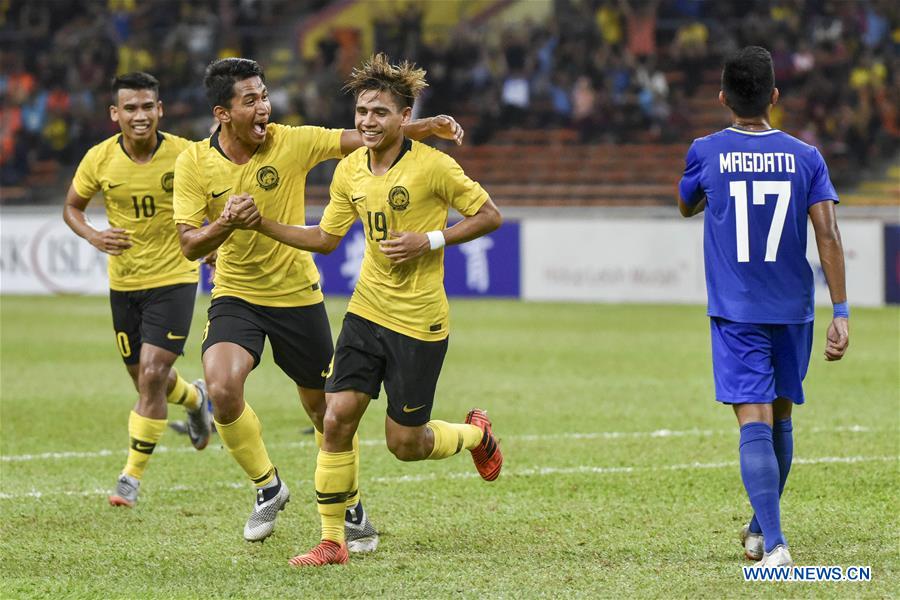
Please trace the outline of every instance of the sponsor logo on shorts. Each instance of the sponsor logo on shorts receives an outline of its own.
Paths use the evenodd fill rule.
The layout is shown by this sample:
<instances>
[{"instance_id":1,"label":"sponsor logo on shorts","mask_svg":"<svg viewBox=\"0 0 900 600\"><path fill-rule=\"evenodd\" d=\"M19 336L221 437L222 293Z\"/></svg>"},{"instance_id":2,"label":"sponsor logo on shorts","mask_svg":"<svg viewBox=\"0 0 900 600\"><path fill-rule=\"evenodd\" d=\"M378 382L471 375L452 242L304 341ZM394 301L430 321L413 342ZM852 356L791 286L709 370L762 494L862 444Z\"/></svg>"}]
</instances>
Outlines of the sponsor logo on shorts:
<instances>
[{"instance_id":1,"label":"sponsor logo on shorts","mask_svg":"<svg viewBox=\"0 0 900 600\"><path fill-rule=\"evenodd\" d=\"M170 331L168 331L166 337L170 340L181 340L186 339L186 335L177 335Z\"/></svg>"},{"instance_id":2,"label":"sponsor logo on shorts","mask_svg":"<svg viewBox=\"0 0 900 600\"><path fill-rule=\"evenodd\" d=\"M409 408L407 404L402 407L403 412L406 413L410 413L415 412L419 410L425 406L425 404L413 408Z\"/></svg>"}]
</instances>

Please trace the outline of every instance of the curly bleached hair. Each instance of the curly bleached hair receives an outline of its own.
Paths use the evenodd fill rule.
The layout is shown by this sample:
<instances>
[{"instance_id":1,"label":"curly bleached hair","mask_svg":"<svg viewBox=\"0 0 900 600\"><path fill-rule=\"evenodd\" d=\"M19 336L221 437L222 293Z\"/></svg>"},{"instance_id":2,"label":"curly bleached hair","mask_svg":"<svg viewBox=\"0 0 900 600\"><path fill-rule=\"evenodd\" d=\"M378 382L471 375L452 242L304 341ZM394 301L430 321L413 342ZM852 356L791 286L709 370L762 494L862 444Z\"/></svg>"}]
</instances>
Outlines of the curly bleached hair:
<instances>
[{"instance_id":1,"label":"curly bleached hair","mask_svg":"<svg viewBox=\"0 0 900 600\"><path fill-rule=\"evenodd\" d=\"M357 97L364 91L390 91L398 101L401 107L410 107L424 88L428 86L425 80L426 71L406 60L397 65L390 64L388 57L383 53L378 53L360 67L354 68L347 80L343 90Z\"/></svg>"}]
</instances>

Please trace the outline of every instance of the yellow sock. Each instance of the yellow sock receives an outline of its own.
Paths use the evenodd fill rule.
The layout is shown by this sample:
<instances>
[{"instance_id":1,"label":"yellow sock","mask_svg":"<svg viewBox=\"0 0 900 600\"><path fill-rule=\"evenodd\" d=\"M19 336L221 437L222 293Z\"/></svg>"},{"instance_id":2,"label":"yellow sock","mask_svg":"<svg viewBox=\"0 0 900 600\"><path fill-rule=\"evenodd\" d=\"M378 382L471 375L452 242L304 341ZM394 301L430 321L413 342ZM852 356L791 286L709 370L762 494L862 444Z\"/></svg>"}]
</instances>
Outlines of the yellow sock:
<instances>
[{"instance_id":1,"label":"yellow sock","mask_svg":"<svg viewBox=\"0 0 900 600\"><path fill-rule=\"evenodd\" d=\"M123 472L140 480L155 447L166 428L167 419L151 419L141 416L132 410L129 416L128 427L130 444L127 461Z\"/></svg>"},{"instance_id":2,"label":"yellow sock","mask_svg":"<svg viewBox=\"0 0 900 600\"><path fill-rule=\"evenodd\" d=\"M359 484L360 453L359 448L359 441L358 434L354 434L352 444L352 449L354 457L352 486L345 505L348 509L353 508L357 505L360 499Z\"/></svg>"},{"instance_id":3,"label":"yellow sock","mask_svg":"<svg viewBox=\"0 0 900 600\"><path fill-rule=\"evenodd\" d=\"M344 515L347 497L353 484L354 476L354 451L331 453L320 449L317 459L317 466L315 474L315 482L318 511L321 517L322 531L322 539L343 543L345 538L344 527Z\"/></svg>"},{"instance_id":4,"label":"yellow sock","mask_svg":"<svg viewBox=\"0 0 900 600\"><path fill-rule=\"evenodd\" d=\"M352 509L357 505L360 499L359 486L359 464L360 466L359 439L358 434L354 434L353 440L354 464L354 476L350 494L348 496L346 503L346 509ZM315 440L318 448L321 449L324 437L317 429L314 429Z\"/></svg>"},{"instance_id":5,"label":"yellow sock","mask_svg":"<svg viewBox=\"0 0 900 600\"><path fill-rule=\"evenodd\" d=\"M475 425L450 423L438 420L432 420L425 424L433 432L434 440L434 447L428 459L442 459L459 453L463 448L470 449L474 448L482 441L483 431Z\"/></svg>"},{"instance_id":6,"label":"yellow sock","mask_svg":"<svg viewBox=\"0 0 900 600\"><path fill-rule=\"evenodd\" d=\"M263 487L275 478L275 468L270 460L261 435L262 429L259 419L249 404L245 404L244 412L233 422L225 425L215 421L216 428L224 445L257 487Z\"/></svg>"},{"instance_id":7,"label":"yellow sock","mask_svg":"<svg viewBox=\"0 0 900 600\"><path fill-rule=\"evenodd\" d=\"M195 386L184 379L176 373L176 380L175 385L171 391L167 394L167 402L171 404L177 404L185 406L186 409L194 411L200 407L201 398Z\"/></svg>"}]
</instances>

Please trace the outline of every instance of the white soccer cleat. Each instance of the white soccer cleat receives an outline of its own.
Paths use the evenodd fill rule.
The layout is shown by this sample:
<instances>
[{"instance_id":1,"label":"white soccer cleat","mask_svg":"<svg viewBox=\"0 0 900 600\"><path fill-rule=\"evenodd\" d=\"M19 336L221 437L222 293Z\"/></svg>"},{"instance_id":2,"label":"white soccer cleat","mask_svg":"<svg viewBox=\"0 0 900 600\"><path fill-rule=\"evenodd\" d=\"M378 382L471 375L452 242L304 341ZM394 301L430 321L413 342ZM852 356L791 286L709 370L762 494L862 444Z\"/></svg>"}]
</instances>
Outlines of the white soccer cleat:
<instances>
[{"instance_id":1,"label":"white soccer cleat","mask_svg":"<svg viewBox=\"0 0 900 600\"><path fill-rule=\"evenodd\" d=\"M290 498L290 492L284 481L280 480L280 486L274 495L267 498L267 489L257 489L257 499L253 511L246 522L243 534L245 540L253 542L262 541L273 533L277 516L280 511L284 509Z\"/></svg>"},{"instance_id":2,"label":"white soccer cleat","mask_svg":"<svg viewBox=\"0 0 900 600\"><path fill-rule=\"evenodd\" d=\"M786 545L778 545L771 551L764 554L761 560L753 565L756 567L774 567L787 566L789 567L794 565L792 558Z\"/></svg>"},{"instance_id":3,"label":"white soccer cleat","mask_svg":"<svg viewBox=\"0 0 900 600\"><path fill-rule=\"evenodd\" d=\"M751 532L748 524L743 527L740 532L740 539L743 546L745 555L747 559L757 561L761 560L764 554L764 538L762 534Z\"/></svg>"},{"instance_id":4,"label":"white soccer cleat","mask_svg":"<svg viewBox=\"0 0 900 600\"><path fill-rule=\"evenodd\" d=\"M133 508L137 502L137 499L140 486L140 480L124 473L118 478L115 492L108 497L109 504L112 506L124 506L129 508Z\"/></svg>"},{"instance_id":5,"label":"white soccer cleat","mask_svg":"<svg viewBox=\"0 0 900 600\"><path fill-rule=\"evenodd\" d=\"M377 531L369 520L360 500L353 509L346 510L345 515L345 536L346 542L349 552L357 554L370 553L376 550L379 542L379 535Z\"/></svg>"}]
</instances>

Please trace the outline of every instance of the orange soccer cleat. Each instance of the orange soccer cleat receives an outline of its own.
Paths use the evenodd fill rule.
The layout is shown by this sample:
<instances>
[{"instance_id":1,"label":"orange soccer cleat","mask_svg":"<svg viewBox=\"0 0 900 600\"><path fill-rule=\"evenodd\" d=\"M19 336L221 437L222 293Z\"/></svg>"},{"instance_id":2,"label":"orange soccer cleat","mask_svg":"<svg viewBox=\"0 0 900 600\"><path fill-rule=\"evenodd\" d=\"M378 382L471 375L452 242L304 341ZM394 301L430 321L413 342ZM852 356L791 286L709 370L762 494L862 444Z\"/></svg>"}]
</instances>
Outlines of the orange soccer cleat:
<instances>
[{"instance_id":1,"label":"orange soccer cleat","mask_svg":"<svg viewBox=\"0 0 900 600\"><path fill-rule=\"evenodd\" d=\"M323 540L308 553L296 556L289 560L289 564L296 567L303 566L323 566L331 564L347 564L349 561L348 549L346 543L339 543L329 540Z\"/></svg>"},{"instance_id":2,"label":"orange soccer cleat","mask_svg":"<svg viewBox=\"0 0 900 600\"><path fill-rule=\"evenodd\" d=\"M482 478L487 481L494 481L499 475L504 460L498 443L493 435L491 423L485 411L478 409L472 409L467 415L465 420L466 424L472 424L482 429L483 433L482 439L478 446L471 450L473 460L478 471Z\"/></svg>"}]
</instances>

